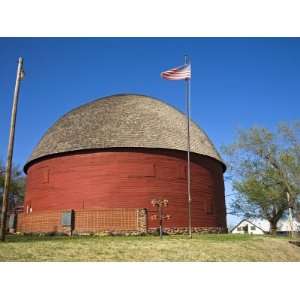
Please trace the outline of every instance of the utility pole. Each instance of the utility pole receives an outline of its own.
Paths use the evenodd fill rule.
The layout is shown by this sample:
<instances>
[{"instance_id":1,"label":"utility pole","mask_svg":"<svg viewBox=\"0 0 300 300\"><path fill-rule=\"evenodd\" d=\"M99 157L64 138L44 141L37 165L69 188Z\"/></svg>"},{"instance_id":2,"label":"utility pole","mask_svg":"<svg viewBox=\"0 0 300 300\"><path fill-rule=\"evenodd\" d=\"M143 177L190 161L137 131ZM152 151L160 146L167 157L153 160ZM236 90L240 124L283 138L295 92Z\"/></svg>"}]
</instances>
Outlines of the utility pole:
<instances>
[{"instance_id":1,"label":"utility pole","mask_svg":"<svg viewBox=\"0 0 300 300\"><path fill-rule=\"evenodd\" d=\"M290 235L292 239L294 237L293 222L293 217L292 208L293 206L290 199L290 194L287 190L286 195L287 193L287 199L289 210L289 215L290 231Z\"/></svg>"},{"instance_id":2,"label":"utility pole","mask_svg":"<svg viewBox=\"0 0 300 300\"><path fill-rule=\"evenodd\" d=\"M7 218L8 198L9 190L11 175L12 165L13 149L14 143L15 129L17 110L18 100L19 96L20 82L24 77L23 66L23 58L19 56L17 71L15 87L14 91L12 111L11 116L11 120L9 138L6 167L5 178L4 183L3 198L1 216L1 221L0 240L5 242L6 228Z\"/></svg>"}]
</instances>

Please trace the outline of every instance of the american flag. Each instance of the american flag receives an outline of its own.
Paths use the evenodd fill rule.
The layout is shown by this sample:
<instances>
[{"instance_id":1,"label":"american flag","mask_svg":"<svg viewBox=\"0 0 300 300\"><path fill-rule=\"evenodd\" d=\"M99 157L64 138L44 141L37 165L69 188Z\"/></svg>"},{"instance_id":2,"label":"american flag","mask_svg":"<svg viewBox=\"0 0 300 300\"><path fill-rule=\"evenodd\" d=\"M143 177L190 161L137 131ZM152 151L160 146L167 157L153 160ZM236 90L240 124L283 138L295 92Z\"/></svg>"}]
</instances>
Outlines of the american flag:
<instances>
[{"instance_id":1,"label":"american flag","mask_svg":"<svg viewBox=\"0 0 300 300\"><path fill-rule=\"evenodd\" d=\"M191 65L189 64L185 64L185 65L175 68L173 68L169 70L167 70L161 73L161 77L168 80L179 80L190 79L191 77Z\"/></svg>"}]
</instances>

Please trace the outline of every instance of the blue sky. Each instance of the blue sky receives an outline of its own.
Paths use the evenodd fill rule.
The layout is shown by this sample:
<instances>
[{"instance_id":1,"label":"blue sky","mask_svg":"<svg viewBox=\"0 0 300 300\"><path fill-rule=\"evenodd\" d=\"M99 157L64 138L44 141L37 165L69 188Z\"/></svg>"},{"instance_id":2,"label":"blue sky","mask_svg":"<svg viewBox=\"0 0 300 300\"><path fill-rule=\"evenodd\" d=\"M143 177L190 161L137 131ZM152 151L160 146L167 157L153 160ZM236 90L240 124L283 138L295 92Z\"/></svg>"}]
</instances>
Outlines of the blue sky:
<instances>
[{"instance_id":1,"label":"blue sky","mask_svg":"<svg viewBox=\"0 0 300 300\"><path fill-rule=\"evenodd\" d=\"M174 67L183 63L185 54L190 55L192 62L192 117L207 133L219 150L221 145L233 142L237 128L247 128L254 125L260 125L273 129L278 122L300 119L300 38L71 38L0 38L0 98L1 102L0 117L0 158L5 159L6 155L11 108L17 61L19 56L24 56L26 77L22 82L17 122L14 155L14 162L22 166L43 134L58 118L71 109L96 98L117 93L138 93L150 95L162 99L184 112L184 87L181 81L165 81L160 78L160 72L170 67ZM228 223L234 223L237 219L231 216ZM230 193L230 186L226 185L227 189L226 194Z\"/></svg>"}]
</instances>

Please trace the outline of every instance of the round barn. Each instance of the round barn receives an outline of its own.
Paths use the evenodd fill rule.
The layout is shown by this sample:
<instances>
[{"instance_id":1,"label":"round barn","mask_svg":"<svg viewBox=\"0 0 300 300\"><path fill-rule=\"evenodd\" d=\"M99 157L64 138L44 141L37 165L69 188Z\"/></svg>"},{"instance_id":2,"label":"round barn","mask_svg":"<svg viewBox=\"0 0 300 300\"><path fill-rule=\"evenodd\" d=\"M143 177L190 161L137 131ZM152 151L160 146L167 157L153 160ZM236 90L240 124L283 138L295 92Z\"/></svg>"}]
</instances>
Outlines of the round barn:
<instances>
[{"instance_id":1,"label":"round barn","mask_svg":"<svg viewBox=\"0 0 300 300\"><path fill-rule=\"evenodd\" d=\"M152 199L168 199L168 206L164 208L164 213L170 217L164 221L165 230L187 230L188 224L187 179L187 131L185 115L162 101L148 96L132 94L120 94L106 97L90 102L71 111L59 119L43 136L24 167L27 177L26 193L24 207L24 215L35 215L45 212L71 210L77 211L135 209L144 209L147 231L158 227L155 209L151 203ZM191 168L192 226L194 231L226 231L226 216L223 174L226 168L210 139L196 124L191 122ZM40 231L44 231L42 224L35 224ZM118 224L115 219L114 229L118 229ZM35 223L40 222L36 218Z\"/></svg>"}]
</instances>

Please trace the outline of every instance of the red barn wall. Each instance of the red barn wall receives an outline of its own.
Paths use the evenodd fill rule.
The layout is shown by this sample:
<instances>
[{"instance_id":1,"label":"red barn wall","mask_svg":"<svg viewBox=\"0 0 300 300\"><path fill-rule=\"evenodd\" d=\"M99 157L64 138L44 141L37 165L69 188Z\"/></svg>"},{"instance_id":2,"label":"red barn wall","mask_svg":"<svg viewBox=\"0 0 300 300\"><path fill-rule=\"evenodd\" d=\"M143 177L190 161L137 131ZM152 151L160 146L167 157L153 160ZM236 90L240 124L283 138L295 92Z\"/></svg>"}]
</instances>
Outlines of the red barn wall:
<instances>
[{"instance_id":1,"label":"red barn wall","mask_svg":"<svg viewBox=\"0 0 300 300\"><path fill-rule=\"evenodd\" d=\"M51 210L72 209L117 208L146 208L148 212L148 228L157 227L158 221L152 220L151 216L156 213L150 202L155 198L165 198L169 200L169 205L164 211L172 217L165 222L165 227L188 227L187 185L186 172L186 153L174 150L124 150L99 151L95 152L89 151L58 155L35 162L29 166L28 172L25 201L25 213L31 207L32 213ZM226 228L226 219L224 195L223 168L221 163L208 157L193 154L191 165L192 220L192 227L221 227Z\"/></svg>"}]
</instances>

